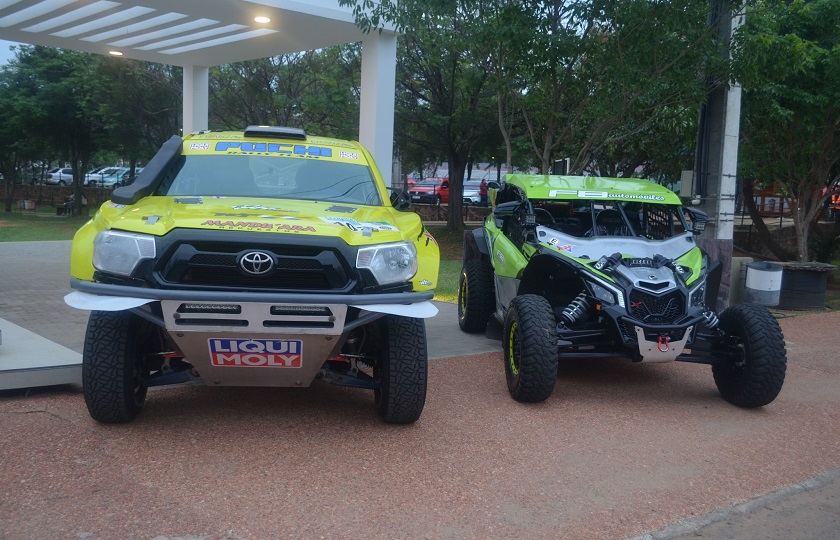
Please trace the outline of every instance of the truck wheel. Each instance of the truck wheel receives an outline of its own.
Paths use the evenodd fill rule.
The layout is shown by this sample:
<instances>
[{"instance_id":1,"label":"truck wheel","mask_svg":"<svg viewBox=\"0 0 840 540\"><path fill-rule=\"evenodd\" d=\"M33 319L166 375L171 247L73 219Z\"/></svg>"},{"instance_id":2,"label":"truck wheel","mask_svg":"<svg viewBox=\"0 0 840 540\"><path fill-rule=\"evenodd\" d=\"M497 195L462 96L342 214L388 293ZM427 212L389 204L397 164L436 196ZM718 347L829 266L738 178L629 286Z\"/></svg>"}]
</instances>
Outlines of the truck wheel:
<instances>
[{"instance_id":1,"label":"truck wheel","mask_svg":"<svg viewBox=\"0 0 840 540\"><path fill-rule=\"evenodd\" d=\"M458 320L460 328L465 332L472 333L478 333L484 331L494 308L495 299L493 291L493 282L492 269L486 261L473 259L464 262L459 280L458 301Z\"/></svg>"},{"instance_id":2,"label":"truck wheel","mask_svg":"<svg viewBox=\"0 0 840 540\"><path fill-rule=\"evenodd\" d=\"M127 311L91 311L85 338L82 366L82 378L85 401L91 416L101 423L122 423L131 421L140 411L145 401L147 387L139 383L139 378L148 375L150 371L144 364L145 354L162 351L159 330L153 324Z\"/></svg>"},{"instance_id":3,"label":"truck wheel","mask_svg":"<svg viewBox=\"0 0 840 540\"><path fill-rule=\"evenodd\" d=\"M553 392L557 377L558 356L555 320L550 304L545 298L537 295L526 294L513 298L505 319L503 340L505 371L508 389L514 399L523 402L538 402L547 399Z\"/></svg>"},{"instance_id":4,"label":"truck wheel","mask_svg":"<svg viewBox=\"0 0 840 540\"><path fill-rule=\"evenodd\" d=\"M721 328L729 334L740 338L743 352L743 360L727 365L717 365L712 368L714 380L721 395L725 400L740 407L751 408L767 405L775 399L783 386L786 369L786 354L784 338L777 321L765 307L745 304L728 307L720 316Z\"/></svg>"},{"instance_id":5,"label":"truck wheel","mask_svg":"<svg viewBox=\"0 0 840 540\"><path fill-rule=\"evenodd\" d=\"M374 376L377 385L375 391L375 405L380 416L385 422L393 424L406 424L414 422L419 418L424 407L426 396L428 365L427 344L424 320L391 315L386 318L387 346L375 368Z\"/></svg>"}]
</instances>

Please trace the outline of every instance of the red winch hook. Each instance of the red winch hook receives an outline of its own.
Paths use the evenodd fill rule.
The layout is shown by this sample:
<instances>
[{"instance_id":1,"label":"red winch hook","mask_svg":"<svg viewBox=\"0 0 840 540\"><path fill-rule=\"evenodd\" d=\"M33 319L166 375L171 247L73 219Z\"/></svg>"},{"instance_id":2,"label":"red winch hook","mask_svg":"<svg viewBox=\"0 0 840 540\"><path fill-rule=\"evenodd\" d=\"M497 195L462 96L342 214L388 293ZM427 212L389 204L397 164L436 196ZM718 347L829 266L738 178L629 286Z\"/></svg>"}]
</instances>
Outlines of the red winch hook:
<instances>
[{"instance_id":1,"label":"red winch hook","mask_svg":"<svg viewBox=\"0 0 840 540\"><path fill-rule=\"evenodd\" d=\"M661 334L658 338L658 350L661 352L667 352L669 349L669 337L667 336L661 336ZM663 342L664 344L664 349L663 346Z\"/></svg>"}]
</instances>

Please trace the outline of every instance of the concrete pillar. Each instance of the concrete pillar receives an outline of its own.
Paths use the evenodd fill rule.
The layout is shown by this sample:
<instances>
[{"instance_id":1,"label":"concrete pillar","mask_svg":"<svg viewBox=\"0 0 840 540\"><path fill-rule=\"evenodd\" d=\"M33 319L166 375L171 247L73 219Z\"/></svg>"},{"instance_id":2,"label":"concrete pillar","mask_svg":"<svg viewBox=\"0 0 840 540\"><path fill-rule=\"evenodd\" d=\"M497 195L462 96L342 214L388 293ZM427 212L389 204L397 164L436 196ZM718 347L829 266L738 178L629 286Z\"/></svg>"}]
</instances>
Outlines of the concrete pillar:
<instances>
[{"instance_id":1,"label":"concrete pillar","mask_svg":"<svg viewBox=\"0 0 840 540\"><path fill-rule=\"evenodd\" d=\"M372 154L387 186L392 186L393 143L397 37L395 33L384 31L382 33L372 32L362 39L362 53L359 140Z\"/></svg>"},{"instance_id":2,"label":"concrete pillar","mask_svg":"<svg viewBox=\"0 0 840 540\"><path fill-rule=\"evenodd\" d=\"M209 68L202 66L183 66L183 135L196 131L209 129L208 113L209 103Z\"/></svg>"},{"instance_id":3,"label":"concrete pillar","mask_svg":"<svg viewBox=\"0 0 840 540\"><path fill-rule=\"evenodd\" d=\"M733 244L737 187L737 171L741 105L741 86L736 84L722 84L710 90L707 103L702 106L700 114L696 152L693 192L701 198L701 209L709 215L711 221L702 237L698 239L698 245L709 253L712 260L719 260L723 267L720 288L718 292L717 306L720 311L729 304L730 275ZM717 25L721 44L728 44L734 32L745 21L742 13L735 16L726 8L723 2L719 0L712 14L712 22ZM729 55L729 50L722 50L720 54Z\"/></svg>"}]
</instances>

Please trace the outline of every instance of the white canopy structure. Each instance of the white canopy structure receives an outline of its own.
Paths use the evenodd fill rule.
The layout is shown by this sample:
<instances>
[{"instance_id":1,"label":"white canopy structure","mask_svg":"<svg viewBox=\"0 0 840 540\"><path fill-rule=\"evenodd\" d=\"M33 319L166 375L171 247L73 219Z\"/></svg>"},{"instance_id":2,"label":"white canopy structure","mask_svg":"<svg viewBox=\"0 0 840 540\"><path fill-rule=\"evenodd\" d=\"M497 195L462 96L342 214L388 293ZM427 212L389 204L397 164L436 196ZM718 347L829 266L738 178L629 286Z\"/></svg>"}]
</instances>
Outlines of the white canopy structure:
<instances>
[{"instance_id":1,"label":"white canopy structure","mask_svg":"<svg viewBox=\"0 0 840 540\"><path fill-rule=\"evenodd\" d=\"M344 43L362 42L361 105L359 139L372 153L389 185L391 178L395 88L396 34L392 27L365 34L355 25L351 9L339 6L337 0L310 0L303 2L284 0L107 0L0 0L0 39L183 66L183 131L187 133L208 128L209 67L228 63L316 49Z\"/></svg>"}]
</instances>

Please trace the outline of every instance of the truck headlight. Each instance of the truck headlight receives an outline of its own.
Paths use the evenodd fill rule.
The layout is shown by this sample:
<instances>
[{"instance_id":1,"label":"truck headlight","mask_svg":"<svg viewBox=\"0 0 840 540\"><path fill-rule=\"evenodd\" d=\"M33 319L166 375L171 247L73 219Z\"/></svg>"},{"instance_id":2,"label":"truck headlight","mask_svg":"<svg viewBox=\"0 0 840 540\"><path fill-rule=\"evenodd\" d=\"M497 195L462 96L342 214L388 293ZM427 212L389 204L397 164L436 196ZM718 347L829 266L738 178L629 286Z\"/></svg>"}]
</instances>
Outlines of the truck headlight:
<instances>
[{"instance_id":1,"label":"truck headlight","mask_svg":"<svg viewBox=\"0 0 840 540\"><path fill-rule=\"evenodd\" d=\"M103 231L96 236L94 243L93 266L98 270L119 275L130 276L136 267L142 260L154 258L156 254L155 242L153 236L114 231Z\"/></svg>"},{"instance_id":2,"label":"truck headlight","mask_svg":"<svg viewBox=\"0 0 840 540\"><path fill-rule=\"evenodd\" d=\"M417 273L417 252L415 247L412 243L400 242L402 243L385 244L361 248L358 251L356 263L357 268L365 268L370 270L378 283L383 285L402 282L410 280Z\"/></svg>"}]
</instances>

